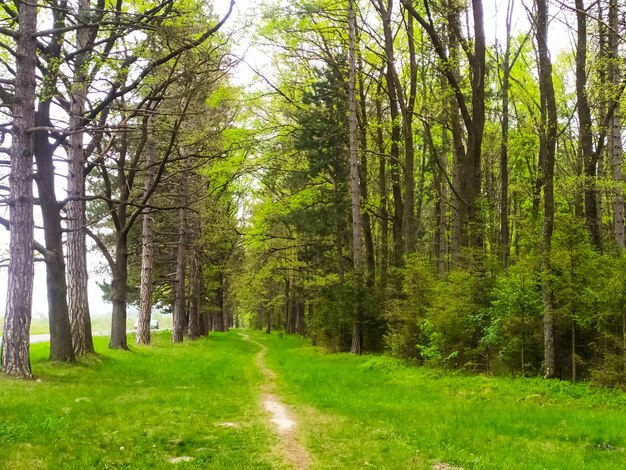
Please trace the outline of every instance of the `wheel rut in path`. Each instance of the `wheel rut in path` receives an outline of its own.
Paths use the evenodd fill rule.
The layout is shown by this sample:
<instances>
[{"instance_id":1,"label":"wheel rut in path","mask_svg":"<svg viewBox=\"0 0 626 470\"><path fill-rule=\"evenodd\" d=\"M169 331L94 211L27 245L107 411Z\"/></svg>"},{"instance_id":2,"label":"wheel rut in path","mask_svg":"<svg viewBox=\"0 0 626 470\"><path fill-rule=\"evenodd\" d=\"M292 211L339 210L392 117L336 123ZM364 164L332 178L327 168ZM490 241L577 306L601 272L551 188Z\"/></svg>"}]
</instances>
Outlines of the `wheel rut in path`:
<instances>
[{"instance_id":1,"label":"wheel rut in path","mask_svg":"<svg viewBox=\"0 0 626 470\"><path fill-rule=\"evenodd\" d=\"M266 346L252 339L246 333L239 333L244 340L257 345L260 349L256 356L256 362L257 366L264 376L265 380L261 387L261 401L264 408L270 417L272 427L279 438L280 450L285 460L297 470L305 470L310 468L310 457L308 452L298 439L296 435L297 423L292 413L286 405L282 403L276 392L276 384L275 386L276 374L272 370L268 368L265 362Z\"/></svg>"}]
</instances>

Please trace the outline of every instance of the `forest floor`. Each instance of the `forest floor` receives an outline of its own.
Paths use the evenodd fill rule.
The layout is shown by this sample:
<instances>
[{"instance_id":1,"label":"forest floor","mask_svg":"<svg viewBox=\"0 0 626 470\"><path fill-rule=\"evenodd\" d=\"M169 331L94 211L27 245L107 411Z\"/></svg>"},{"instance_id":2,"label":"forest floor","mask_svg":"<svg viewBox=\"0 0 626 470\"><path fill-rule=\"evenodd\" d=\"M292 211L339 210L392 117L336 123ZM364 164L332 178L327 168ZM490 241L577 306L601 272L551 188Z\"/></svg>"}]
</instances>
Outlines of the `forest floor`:
<instances>
[{"instance_id":1,"label":"forest floor","mask_svg":"<svg viewBox=\"0 0 626 470\"><path fill-rule=\"evenodd\" d=\"M587 385L537 379L518 379L471 376L413 367L387 357L329 354L300 338L250 331L211 333L210 338L173 345L168 332L159 333L150 347L135 347L129 352L107 350L107 338L95 338L98 354L82 360L78 366L47 363L47 343L32 345L32 360L36 381L17 381L0 376L0 469L88 468L345 469L518 469L622 469L626 460L626 393L600 389Z\"/></svg>"}]
</instances>

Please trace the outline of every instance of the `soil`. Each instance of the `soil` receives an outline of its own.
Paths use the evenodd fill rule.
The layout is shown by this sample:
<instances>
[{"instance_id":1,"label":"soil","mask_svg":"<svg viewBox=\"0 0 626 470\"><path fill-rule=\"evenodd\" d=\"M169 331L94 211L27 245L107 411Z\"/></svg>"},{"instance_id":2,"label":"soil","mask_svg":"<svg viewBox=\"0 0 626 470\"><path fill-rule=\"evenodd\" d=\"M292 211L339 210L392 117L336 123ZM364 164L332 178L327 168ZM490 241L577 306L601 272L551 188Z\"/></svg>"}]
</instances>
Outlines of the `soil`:
<instances>
[{"instance_id":1,"label":"soil","mask_svg":"<svg viewBox=\"0 0 626 470\"><path fill-rule=\"evenodd\" d=\"M304 470L309 469L311 460L309 454L300 441L296 432L298 427L293 413L280 399L276 392L276 386L275 382L276 376L275 372L268 368L265 362L265 356L267 349L263 344L253 340L245 333L239 333L243 339L257 345L260 349L256 356L256 362L265 379L261 387L260 401L268 416L268 420L270 425L279 438L279 451L287 462L296 470Z\"/></svg>"}]
</instances>

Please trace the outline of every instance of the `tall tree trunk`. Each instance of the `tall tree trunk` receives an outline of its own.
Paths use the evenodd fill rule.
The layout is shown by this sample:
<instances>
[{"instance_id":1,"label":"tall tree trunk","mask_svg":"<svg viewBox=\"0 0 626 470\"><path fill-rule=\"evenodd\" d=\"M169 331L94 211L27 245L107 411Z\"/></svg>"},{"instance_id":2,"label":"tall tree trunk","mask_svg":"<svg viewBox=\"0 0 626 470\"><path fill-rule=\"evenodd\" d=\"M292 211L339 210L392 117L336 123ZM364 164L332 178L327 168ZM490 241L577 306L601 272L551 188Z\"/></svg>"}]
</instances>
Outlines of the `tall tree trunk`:
<instances>
[{"instance_id":1,"label":"tall tree trunk","mask_svg":"<svg viewBox=\"0 0 626 470\"><path fill-rule=\"evenodd\" d=\"M404 139L405 143L404 183L405 191L404 218L404 225L406 245L406 253L410 254L415 252L417 248L417 227L415 193L415 173L414 169L415 154L413 130L414 112L417 93L417 65L414 34L413 17L407 13L406 18L408 42L409 70L409 94L407 102L403 106ZM404 99L399 102L404 104ZM399 76L397 81L399 84Z\"/></svg>"},{"instance_id":2,"label":"tall tree trunk","mask_svg":"<svg viewBox=\"0 0 626 470\"><path fill-rule=\"evenodd\" d=\"M349 127L349 147L350 181L352 223L353 244L352 250L355 274L355 306L351 353L356 354L361 354L362 350L362 297L364 262L362 248L362 226L359 163L357 98L356 93L356 18L353 0L348 0L349 61L348 65L349 73L348 90L349 112L348 121Z\"/></svg>"},{"instance_id":3,"label":"tall tree trunk","mask_svg":"<svg viewBox=\"0 0 626 470\"><path fill-rule=\"evenodd\" d=\"M359 103L361 112L359 133L361 150L360 155L359 181L360 185L360 193L362 204L367 207L368 196L367 173L368 166L367 155L367 131L369 123L367 112L367 101L363 76L361 55L359 53L359 68L358 72L359 80ZM369 211L365 210L362 215L364 243L365 247L365 256L367 268L367 283L368 287L373 287L375 283L376 271L375 253L371 219Z\"/></svg>"},{"instance_id":4,"label":"tall tree trunk","mask_svg":"<svg viewBox=\"0 0 626 470\"><path fill-rule=\"evenodd\" d=\"M403 263L403 256L405 251L404 228L404 203L402 199L400 161L400 139L401 135L399 102L402 91L398 86L397 76L395 72L394 63L393 35L391 29L391 14L393 7L392 1L388 0L386 7L383 0L378 0L378 9L383 23L384 43L386 66L386 81L390 107L390 114L392 130L391 135L390 172L392 185L393 205L394 209L392 225L392 232L394 243L394 267L401 267ZM396 289L401 289L397 282Z\"/></svg>"},{"instance_id":5,"label":"tall tree trunk","mask_svg":"<svg viewBox=\"0 0 626 470\"><path fill-rule=\"evenodd\" d=\"M401 178L399 156L400 127L399 122L399 112L396 98L396 92L394 83L389 71L387 73L387 85L390 103L390 113L392 130L391 135L391 151L389 157L390 174L392 187L393 209L392 227L393 247L393 263L394 267L401 267L403 263L404 242L403 235L403 204L401 188Z\"/></svg>"},{"instance_id":6,"label":"tall tree trunk","mask_svg":"<svg viewBox=\"0 0 626 470\"><path fill-rule=\"evenodd\" d=\"M202 268L200 263L198 249L196 248L191 255L189 260L190 268L189 297L188 320L188 337L192 340L199 338L202 332L201 326L200 305L201 281L201 272Z\"/></svg>"},{"instance_id":7,"label":"tall tree trunk","mask_svg":"<svg viewBox=\"0 0 626 470\"><path fill-rule=\"evenodd\" d=\"M50 132L46 129L53 126L50 119L50 114L52 99L56 92L56 84L58 80L58 64L61 60L63 35L60 31L64 25L64 19L66 2L56 3L52 13L55 31L52 35L49 46L46 51L47 68L44 72L43 87L35 118L38 129L35 133L35 156L37 167L37 174L35 180L37 184L44 229L45 246L47 251L45 256L48 305L48 313L50 333L50 360L68 362L74 361L75 356L72 344L71 328L69 319L66 276L60 208L56 195L54 157L56 146L50 142Z\"/></svg>"},{"instance_id":8,"label":"tall tree trunk","mask_svg":"<svg viewBox=\"0 0 626 470\"><path fill-rule=\"evenodd\" d=\"M220 270L218 273L218 287L216 293L216 301L217 305L214 316L213 326L213 330L216 331L222 332L226 331L226 326L224 320L224 285L223 272ZM268 320L271 324L271 314L268 308ZM268 322L268 328L272 327Z\"/></svg>"},{"instance_id":9,"label":"tall tree trunk","mask_svg":"<svg viewBox=\"0 0 626 470\"><path fill-rule=\"evenodd\" d=\"M10 152L11 170L9 179L11 204L9 210L11 224L10 228L8 284L4 326L2 341L2 372L14 376L24 378L32 378L29 351L29 333L31 317L34 270L33 255L33 231L34 227L32 173L34 142L33 134L28 130L35 127L36 59L37 2L20 3L16 58L15 102L12 110L14 117Z\"/></svg>"},{"instance_id":10,"label":"tall tree trunk","mask_svg":"<svg viewBox=\"0 0 626 470\"><path fill-rule=\"evenodd\" d=\"M467 153L467 165L464 169L463 180L467 182L468 219L466 225L468 247L476 249L482 249L482 236L480 224L480 214L479 201L481 190L482 145L485 122L485 104L486 42L485 37L482 0L472 0L472 7L474 31L473 43L474 47L473 53L470 59L472 100L471 122L468 126Z\"/></svg>"},{"instance_id":11,"label":"tall tree trunk","mask_svg":"<svg viewBox=\"0 0 626 470\"><path fill-rule=\"evenodd\" d=\"M115 258L112 275L112 311L111 332L109 348L114 349L128 349L126 332L127 310L127 293L128 271L128 256L127 235L125 231L117 235L119 236L116 242ZM122 207L122 212L126 211Z\"/></svg>"},{"instance_id":12,"label":"tall tree trunk","mask_svg":"<svg viewBox=\"0 0 626 470\"><path fill-rule=\"evenodd\" d=\"M455 126L453 113L453 135L455 142L455 153L457 160L453 188L455 196L453 216L451 252L454 262L458 257L457 245L468 248L482 248L482 242L479 203L481 188L481 170L482 144L485 121L485 69L486 47L483 19L483 11L482 0L472 0L473 50L464 47L470 67L471 107L458 77L458 61L455 57L460 39L460 11L458 5L449 2L447 6L449 12L446 19L449 26L449 53L435 25L429 4L425 3L427 13L426 18L417 11L410 0L400 0L405 8L420 24L428 34L442 65L442 70L454 94L465 129L466 145L459 127Z\"/></svg>"},{"instance_id":13,"label":"tall tree trunk","mask_svg":"<svg viewBox=\"0 0 626 470\"><path fill-rule=\"evenodd\" d=\"M72 132L69 138L67 191L69 200L66 205L67 223L67 263L68 309L71 328L73 348L76 355L94 352L88 297L88 272L85 227L86 223L84 198L85 192L84 166L85 162L84 147L84 134L83 130L85 107L89 85L85 71L85 67L91 56L88 49L93 31L83 26L76 33L76 48L79 52L75 58L73 85L71 90L69 126ZM90 4L89 0L78 0L78 22L89 24Z\"/></svg>"},{"instance_id":14,"label":"tall tree trunk","mask_svg":"<svg viewBox=\"0 0 626 470\"><path fill-rule=\"evenodd\" d=\"M292 313L291 290L291 285L289 275L285 276L285 300L284 304L285 316L285 333L290 334L292 333L291 329L292 319Z\"/></svg>"},{"instance_id":15,"label":"tall tree trunk","mask_svg":"<svg viewBox=\"0 0 626 470\"><path fill-rule=\"evenodd\" d=\"M44 228L46 272L46 281L50 335L50 360L68 362L74 361L75 357L73 348L67 301L67 288L60 213L55 191L55 171L53 161L54 152L53 147L48 140L48 131L35 131L35 155L37 166L37 175L36 179ZM39 126L45 126L48 120L50 101L39 103L37 114L37 119Z\"/></svg>"},{"instance_id":16,"label":"tall tree trunk","mask_svg":"<svg viewBox=\"0 0 626 470\"><path fill-rule=\"evenodd\" d=\"M437 197L435 205L435 217L436 221L435 238L435 244L437 264L437 271L440 277L446 273L447 263L446 257L447 253L447 206L448 202L447 193L447 183L445 180L445 175L447 171L448 165L449 143L450 141L448 132L444 125L442 128L442 142L441 155L434 154L433 157L440 160L435 171L434 185L437 193Z\"/></svg>"},{"instance_id":17,"label":"tall tree trunk","mask_svg":"<svg viewBox=\"0 0 626 470\"><path fill-rule=\"evenodd\" d=\"M509 216L509 202L508 198L509 186L508 163L509 131L509 98L511 63L511 37L512 19L514 4L514 0L509 0L507 9L506 26L506 43L502 67L502 74L503 72L501 94L502 106L501 139L500 159L501 181L500 222L500 259L503 267L507 267L509 263L510 247Z\"/></svg>"},{"instance_id":18,"label":"tall tree trunk","mask_svg":"<svg viewBox=\"0 0 626 470\"><path fill-rule=\"evenodd\" d=\"M622 186L623 182L622 167L622 129L619 102L620 98L617 94L621 79L619 65L619 45L620 41L619 30L619 0L609 0L608 24L609 22L608 34L609 62L608 69L608 80L611 87L610 100L615 107L610 121L609 144L609 152L611 156L612 176L615 183L614 208L614 234L616 242L620 250L624 249L626 245L624 210L624 198Z\"/></svg>"},{"instance_id":19,"label":"tall tree trunk","mask_svg":"<svg viewBox=\"0 0 626 470\"><path fill-rule=\"evenodd\" d=\"M551 64L548 48L548 13L547 0L535 0L536 12L536 36L539 61L539 82L541 102L540 160L542 164L540 169L543 177L544 205L544 217L542 231L542 287L543 309L544 357L545 376L551 378L556 376L555 316L555 311L553 293L551 250L551 244L553 232L555 207L554 196L554 171L557 137L557 112Z\"/></svg>"},{"instance_id":20,"label":"tall tree trunk","mask_svg":"<svg viewBox=\"0 0 626 470\"><path fill-rule=\"evenodd\" d=\"M137 324L136 339L136 344L149 344L151 340L150 325L152 310L152 275L154 264L154 219L152 213L147 208L143 214L142 227L142 257L140 285L140 304ZM146 148L146 153L144 184L144 193L149 194L154 185L156 169L154 165L155 161L155 148L153 139L149 137ZM152 199L150 196L146 202L149 205Z\"/></svg>"},{"instance_id":21,"label":"tall tree trunk","mask_svg":"<svg viewBox=\"0 0 626 470\"><path fill-rule=\"evenodd\" d=\"M185 167L181 175L180 190L179 231L175 277L172 342L182 342L185 329L186 297L185 295L186 291L185 285L186 277L187 255L187 216L186 197L188 174L190 167L190 158L186 158L184 164Z\"/></svg>"},{"instance_id":22,"label":"tall tree trunk","mask_svg":"<svg viewBox=\"0 0 626 470\"><path fill-rule=\"evenodd\" d=\"M232 318L229 301L228 294L229 296L228 277L223 273L221 278L222 288L222 294L221 298L222 306L222 311L224 330L226 333L230 329L232 322Z\"/></svg>"},{"instance_id":23,"label":"tall tree trunk","mask_svg":"<svg viewBox=\"0 0 626 470\"><path fill-rule=\"evenodd\" d=\"M375 101L377 125L376 126L376 140L377 150L379 154L379 171L378 180L380 204L380 242L381 246L380 253L380 284L382 292L386 291L389 257L389 235L388 222L389 218L388 209L388 197L386 167L386 160L383 129L383 123L384 121L380 93L378 93Z\"/></svg>"},{"instance_id":24,"label":"tall tree trunk","mask_svg":"<svg viewBox=\"0 0 626 470\"><path fill-rule=\"evenodd\" d=\"M578 104L579 134L579 152L584 163L585 173L584 193L586 222L592 244L598 250L602 249L600 226L600 221L598 220L596 179L598 158L600 154L593 152L592 119L587 93L587 21L584 0L576 0L577 32L576 67L576 92Z\"/></svg>"}]
</instances>

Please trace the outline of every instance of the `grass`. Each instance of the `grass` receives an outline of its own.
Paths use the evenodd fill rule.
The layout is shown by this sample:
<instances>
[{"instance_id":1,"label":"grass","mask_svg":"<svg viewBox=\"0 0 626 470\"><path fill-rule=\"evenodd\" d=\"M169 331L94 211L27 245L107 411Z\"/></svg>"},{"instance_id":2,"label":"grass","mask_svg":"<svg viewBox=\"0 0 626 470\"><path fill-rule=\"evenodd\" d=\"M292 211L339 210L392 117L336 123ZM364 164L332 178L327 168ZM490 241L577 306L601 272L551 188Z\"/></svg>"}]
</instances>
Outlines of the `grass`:
<instances>
[{"instance_id":1,"label":"grass","mask_svg":"<svg viewBox=\"0 0 626 470\"><path fill-rule=\"evenodd\" d=\"M79 366L47 363L48 343L32 345L32 365L38 381L21 381L0 377L0 468L7 469L172 468L171 457L189 456L194 460L177 464L175 468L252 468L265 469L284 468L271 452L276 441L265 425L265 419L257 401L258 387L262 379L252 360L258 347L242 341L234 334L211 334L210 338L176 345L171 344L168 332L156 335L154 346L133 348L130 352L107 350L107 338L94 338L98 355L82 360ZM235 423L235 427L222 426L223 423Z\"/></svg>"},{"instance_id":2,"label":"grass","mask_svg":"<svg viewBox=\"0 0 626 470\"><path fill-rule=\"evenodd\" d=\"M430 469L436 464L473 469L625 469L626 453L626 394L585 385L537 379L510 379L460 375L410 367L388 357L325 353L299 338L250 332L251 338L268 346L266 364L277 373L277 396L294 410L299 422L298 432L311 456L313 469ZM21 381L0 377L0 469L116 468L125 469L172 468L171 457L190 456L192 461L178 463L175 468L256 469L286 469L276 451L277 438L270 432L266 417L258 403L262 378L254 359L259 347L232 333L212 333L208 339L173 345L167 332L158 333L151 347L135 347L129 352L107 350L107 338L95 337L98 355L83 359L78 366L47 363L48 344L32 345L33 369L39 381ZM221 425L235 422L235 428Z\"/></svg>"},{"instance_id":3,"label":"grass","mask_svg":"<svg viewBox=\"0 0 626 470\"><path fill-rule=\"evenodd\" d=\"M437 463L475 469L625 469L626 425L626 395L620 392L595 388L587 385L537 379L514 379L467 376L410 367L387 357L367 356L357 357L347 354L328 354L309 346L302 339L255 333L254 338L268 346L267 363L278 375L280 395L300 416L302 438L317 463L315 468L332 469L373 468L382 469L430 468Z\"/></svg>"}]
</instances>

